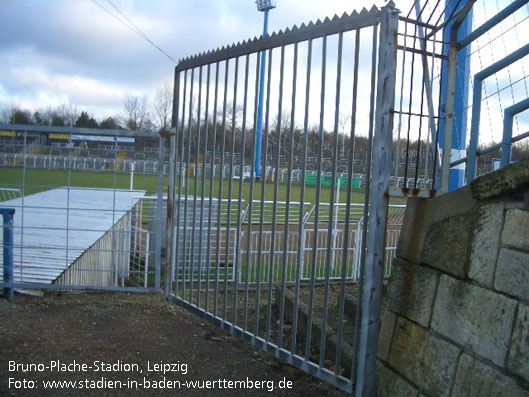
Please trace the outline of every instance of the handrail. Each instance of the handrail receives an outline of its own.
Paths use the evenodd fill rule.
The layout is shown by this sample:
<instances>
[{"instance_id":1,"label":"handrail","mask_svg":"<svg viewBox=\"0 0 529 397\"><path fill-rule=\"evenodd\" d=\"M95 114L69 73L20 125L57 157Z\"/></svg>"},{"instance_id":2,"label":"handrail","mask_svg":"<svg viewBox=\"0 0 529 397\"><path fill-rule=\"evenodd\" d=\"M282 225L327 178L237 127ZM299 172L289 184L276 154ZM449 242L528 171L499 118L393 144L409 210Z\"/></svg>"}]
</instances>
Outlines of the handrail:
<instances>
[{"instance_id":1,"label":"handrail","mask_svg":"<svg viewBox=\"0 0 529 397\"><path fill-rule=\"evenodd\" d=\"M505 109L504 114L504 122L503 135L502 146L501 163L501 167L505 167L506 165L510 164L511 160L511 147L513 140L512 135L513 121L513 117L517 114L529 109L529 97Z\"/></svg>"}]
</instances>

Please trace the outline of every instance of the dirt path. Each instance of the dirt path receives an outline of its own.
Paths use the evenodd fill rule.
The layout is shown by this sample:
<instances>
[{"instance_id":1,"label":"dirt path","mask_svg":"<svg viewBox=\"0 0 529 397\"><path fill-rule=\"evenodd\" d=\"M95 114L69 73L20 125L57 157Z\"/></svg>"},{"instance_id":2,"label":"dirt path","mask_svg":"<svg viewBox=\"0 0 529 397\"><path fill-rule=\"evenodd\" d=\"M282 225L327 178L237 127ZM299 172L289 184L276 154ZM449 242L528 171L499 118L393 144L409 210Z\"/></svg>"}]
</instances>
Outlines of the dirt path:
<instances>
[{"instance_id":1,"label":"dirt path","mask_svg":"<svg viewBox=\"0 0 529 397\"><path fill-rule=\"evenodd\" d=\"M42 297L16 296L13 302L0 301L0 396L69 395L127 396L132 395L172 395L176 396L199 395L223 396L240 395L290 395L295 396L340 395L344 394L291 367L281 365L271 356L256 351L245 343L218 330L198 317L177 306L167 303L162 296L98 293L49 293ZM76 381L76 389L45 389L44 381ZM193 390L185 386L185 381L210 381L210 389ZM259 388L229 388L230 382L243 381L236 386L249 385L247 379L253 382L260 381ZM29 387L34 380L37 389L18 389L13 386L24 386L24 380ZM291 388L279 389L280 381L292 382ZM166 373L157 364L172 364ZM168 386L169 381L174 381L174 388L152 388L156 386ZM27 364L34 364L34 368L27 368ZM15 364L24 364L13 370ZM9 378L13 384L9 388Z\"/></svg>"}]
</instances>

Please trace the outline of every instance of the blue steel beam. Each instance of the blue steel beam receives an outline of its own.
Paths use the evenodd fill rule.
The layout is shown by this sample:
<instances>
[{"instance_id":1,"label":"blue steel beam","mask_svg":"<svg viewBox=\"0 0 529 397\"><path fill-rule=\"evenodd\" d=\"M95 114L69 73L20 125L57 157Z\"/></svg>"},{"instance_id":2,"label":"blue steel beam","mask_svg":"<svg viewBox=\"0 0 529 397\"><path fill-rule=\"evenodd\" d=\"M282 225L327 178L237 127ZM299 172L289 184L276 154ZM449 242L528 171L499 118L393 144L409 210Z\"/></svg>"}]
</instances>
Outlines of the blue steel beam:
<instances>
[{"instance_id":1,"label":"blue steel beam","mask_svg":"<svg viewBox=\"0 0 529 397\"><path fill-rule=\"evenodd\" d=\"M448 74L449 63L456 61L453 65L452 76L441 88L442 104L441 119L439 123L439 145L443 153L443 183L445 184L449 181L448 189L446 185L441 186L442 191L454 190L464 185L464 168L449 169L450 162L465 156L467 115L465 110L468 106L469 81L470 71L470 46L457 51L457 35L466 36L471 29L472 15L472 6L475 0L468 0L460 7L461 13L454 22L447 25L444 34L444 41L451 43L443 49L443 54L449 55L449 61L443 65L443 76ZM449 19L458 3L448 1L445 13L445 19ZM451 140L450 148L446 147Z\"/></svg>"},{"instance_id":2,"label":"blue steel beam","mask_svg":"<svg viewBox=\"0 0 529 397\"><path fill-rule=\"evenodd\" d=\"M457 43L458 48L462 48L465 47L492 28L498 24L517 10L528 3L528 0L516 0L485 23L470 33L462 39Z\"/></svg>"}]
</instances>

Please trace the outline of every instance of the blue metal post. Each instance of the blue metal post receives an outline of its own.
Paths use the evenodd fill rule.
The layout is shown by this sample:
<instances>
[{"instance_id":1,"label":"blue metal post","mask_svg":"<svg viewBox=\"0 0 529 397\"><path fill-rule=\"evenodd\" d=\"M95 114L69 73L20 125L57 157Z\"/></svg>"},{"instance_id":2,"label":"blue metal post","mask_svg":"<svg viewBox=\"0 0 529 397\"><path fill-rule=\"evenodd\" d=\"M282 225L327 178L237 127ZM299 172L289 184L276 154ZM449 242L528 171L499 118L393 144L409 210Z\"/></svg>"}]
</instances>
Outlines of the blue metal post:
<instances>
[{"instance_id":1,"label":"blue metal post","mask_svg":"<svg viewBox=\"0 0 529 397\"><path fill-rule=\"evenodd\" d=\"M9 208L1 208L0 212L3 218L3 282L8 283L13 282L13 216L15 212L15 209ZM5 299L12 300L14 296L14 291L12 287L10 288L4 288L3 293Z\"/></svg>"},{"instance_id":2,"label":"blue metal post","mask_svg":"<svg viewBox=\"0 0 529 397\"><path fill-rule=\"evenodd\" d=\"M258 111L257 120L256 132L255 149L255 177L260 178L261 176L261 149L262 131L263 113L264 91L265 76L266 60L266 51L262 51L261 56L260 78L259 91ZM269 9L264 10L264 15L263 38L266 37L268 28L268 17Z\"/></svg>"},{"instance_id":3,"label":"blue metal post","mask_svg":"<svg viewBox=\"0 0 529 397\"><path fill-rule=\"evenodd\" d=\"M439 146L442 151L444 148L444 142L445 124L444 119L449 113L453 112L453 130L451 150L451 163L456 160L465 156L466 148L466 139L467 113L469 90L470 62L470 44L457 52L457 70L455 80L455 102L454 109L446 109L447 97L447 86L450 82L446 80L441 89L441 119L439 125ZM449 192L463 186L465 172L464 163L450 170ZM458 36L465 37L471 31L472 15L471 9L458 30ZM444 34L444 40L452 45L456 45L456 41L451 39L451 32L452 22L445 27ZM446 0L445 20L449 18L458 2ZM450 45L445 45L443 52L444 55L449 55ZM447 64L443 62L443 75L447 76Z\"/></svg>"}]
</instances>

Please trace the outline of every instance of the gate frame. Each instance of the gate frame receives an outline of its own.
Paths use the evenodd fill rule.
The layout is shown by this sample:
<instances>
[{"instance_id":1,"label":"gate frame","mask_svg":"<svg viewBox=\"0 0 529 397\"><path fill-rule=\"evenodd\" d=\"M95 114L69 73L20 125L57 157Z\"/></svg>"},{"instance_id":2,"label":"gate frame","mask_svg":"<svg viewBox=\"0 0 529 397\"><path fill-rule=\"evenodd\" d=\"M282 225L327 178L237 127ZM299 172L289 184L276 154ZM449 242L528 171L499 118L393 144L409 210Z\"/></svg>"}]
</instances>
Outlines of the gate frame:
<instances>
[{"instance_id":1,"label":"gate frame","mask_svg":"<svg viewBox=\"0 0 529 397\"><path fill-rule=\"evenodd\" d=\"M386 227L389 201L389 189L392 164L392 146L393 114L395 99L396 66L398 19L398 11L389 3L381 11L377 91L376 102L374 146L373 151L373 177L370 203L369 225L365 269L365 282L363 290L361 328L358 363L355 388L357 396L371 396L375 394L375 369L376 363L382 292L382 281L384 269Z\"/></svg>"}]
</instances>

